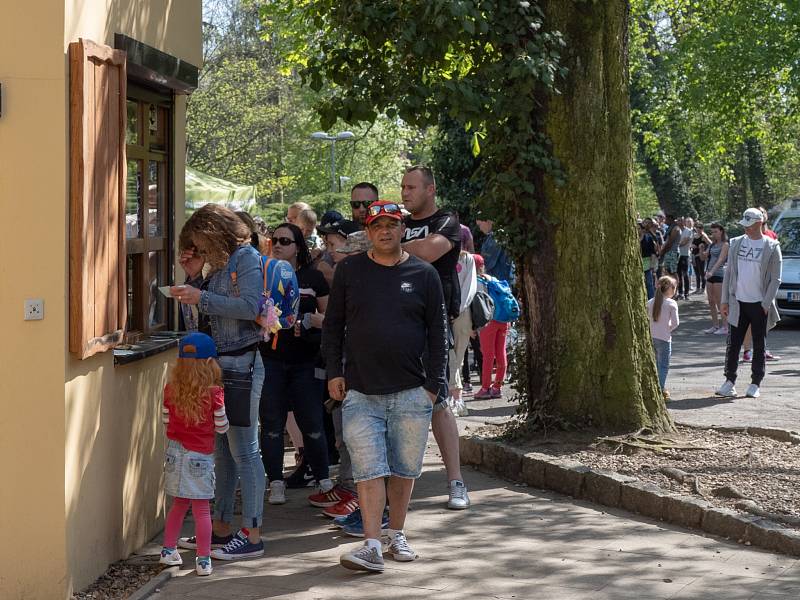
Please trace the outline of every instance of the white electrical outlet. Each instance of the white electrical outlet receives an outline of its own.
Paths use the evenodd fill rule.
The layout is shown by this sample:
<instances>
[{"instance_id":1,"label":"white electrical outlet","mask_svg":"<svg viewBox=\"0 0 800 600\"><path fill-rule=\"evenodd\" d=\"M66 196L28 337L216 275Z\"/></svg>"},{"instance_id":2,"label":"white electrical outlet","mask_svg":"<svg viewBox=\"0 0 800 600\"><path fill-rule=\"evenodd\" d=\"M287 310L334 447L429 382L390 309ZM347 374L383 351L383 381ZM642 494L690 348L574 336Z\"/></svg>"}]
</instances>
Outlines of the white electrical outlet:
<instances>
[{"instance_id":1,"label":"white electrical outlet","mask_svg":"<svg viewBox=\"0 0 800 600\"><path fill-rule=\"evenodd\" d=\"M44 317L44 303L43 299L26 299L24 306L24 320L28 321L33 320L42 320Z\"/></svg>"}]
</instances>

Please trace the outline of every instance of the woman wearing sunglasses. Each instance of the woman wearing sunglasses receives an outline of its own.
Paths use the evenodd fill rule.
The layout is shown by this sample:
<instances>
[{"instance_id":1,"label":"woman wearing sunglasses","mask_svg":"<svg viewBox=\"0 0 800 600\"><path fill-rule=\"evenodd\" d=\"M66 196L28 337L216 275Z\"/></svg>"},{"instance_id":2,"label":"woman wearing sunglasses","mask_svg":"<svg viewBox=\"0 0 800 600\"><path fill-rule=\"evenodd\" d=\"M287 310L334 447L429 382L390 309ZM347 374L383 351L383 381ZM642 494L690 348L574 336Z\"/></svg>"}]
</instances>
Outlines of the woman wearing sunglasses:
<instances>
[{"instance_id":1,"label":"woman wearing sunglasses","mask_svg":"<svg viewBox=\"0 0 800 600\"><path fill-rule=\"evenodd\" d=\"M329 507L341 501L329 476L328 449L324 426L322 397L324 386L324 372L319 379L316 375L320 362L321 328L328 300L329 287L322 273L311 266L312 260L302 232L295 224L283 223L275 229L272 239L272 257L290 262L296 272L300 293L299 313L295 328L281 330L274 339L259 345L265 368L265 384L263 388L260 413L262 426L261 443L264 465L270 484L269 504L281 504L285 502L285 483L283 478L284 432L288 413L291 409L303 435L304 459L309 465L320 490L308 498L312 505Z\"/></svg>"}]
</instances>

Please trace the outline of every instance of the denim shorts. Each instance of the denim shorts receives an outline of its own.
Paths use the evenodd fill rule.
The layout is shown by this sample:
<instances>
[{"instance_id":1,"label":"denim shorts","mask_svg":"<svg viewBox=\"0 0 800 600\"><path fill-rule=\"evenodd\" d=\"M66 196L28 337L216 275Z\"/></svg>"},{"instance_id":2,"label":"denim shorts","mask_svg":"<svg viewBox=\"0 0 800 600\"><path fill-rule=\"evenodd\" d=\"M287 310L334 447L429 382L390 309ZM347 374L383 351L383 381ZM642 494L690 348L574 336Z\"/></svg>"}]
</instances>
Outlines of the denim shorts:
<instances>
[{"instance_id":1,"label":"denim shorts","mask_svg":"<svg viewBox=\"0 0 800 600\"><path fill-rule=\"evenodd\" d=\"M214 455L187 450L180 442L169 440L165 455L164 471L165 475L165 492L174 497L190 499L214 499L215 487Z\"/></svg>"},{"instance_id":2,"label":"denim shorts","mask_svg":"<svg viewBox=\"0 0 800 600\"><path fill-rule=\"evenodd\" d=\"M421 475L432 411L432 403L425 389L420 387L391 394L379 395L366 395L354 390L348 391L342 406L343 436L352 461L353 480L357 482L386 477L392 475L413 480Z\"/></svg>"}]
</instances>

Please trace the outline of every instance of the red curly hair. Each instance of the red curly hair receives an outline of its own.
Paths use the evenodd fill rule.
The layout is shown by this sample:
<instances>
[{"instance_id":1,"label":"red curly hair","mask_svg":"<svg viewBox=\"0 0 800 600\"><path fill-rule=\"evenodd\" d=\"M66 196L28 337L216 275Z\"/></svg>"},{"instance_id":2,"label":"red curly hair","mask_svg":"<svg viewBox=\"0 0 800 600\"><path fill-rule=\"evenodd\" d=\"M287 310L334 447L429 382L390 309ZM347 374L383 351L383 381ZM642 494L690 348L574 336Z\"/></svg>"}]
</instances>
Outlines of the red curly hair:
<instances>
[{"instance_id":1,"label":"red curly hair","mask_svg":"<svg viewBox=\"0 0 800 600\"><path fill-rule=\"evenodd\" d=\"M172 394L170 401L170 406L181 419L188 424L195 425L201 422L210 410L211 404L210 387L222 387L222 373L217 361L213 359L178 358L170 377L169 384Z\"/></svg>"}]
</instances>

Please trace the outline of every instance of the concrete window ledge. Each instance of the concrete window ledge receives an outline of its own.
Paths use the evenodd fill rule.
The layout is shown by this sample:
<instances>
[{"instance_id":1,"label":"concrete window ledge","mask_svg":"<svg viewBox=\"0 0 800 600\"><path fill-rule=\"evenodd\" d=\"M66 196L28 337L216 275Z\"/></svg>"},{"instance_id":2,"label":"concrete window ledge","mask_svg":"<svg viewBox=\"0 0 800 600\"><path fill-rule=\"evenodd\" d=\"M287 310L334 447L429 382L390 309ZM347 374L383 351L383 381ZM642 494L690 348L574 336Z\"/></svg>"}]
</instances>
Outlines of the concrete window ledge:
<instances>
[{"instance_id":1,"label":"concrete window ledge","mask_svg":"<svg viewBox=\"0 0 800 600\"><path fill-rule=\"evenodd\" d=\"M510 445L476 436L461 436L460 443L462 463L511 481L522 482L532 487L551 490L576 498L629 511L684 527L700 530L746 544L793 556L800 556L800 532L775 523L764 518L743 514L727 509L713 507L704 501L666 491L655 485L613 472L590 468L577 462L534 452L525 452Z\"/></svg>"},{"instance_id":2,"label":"concrete window ledge","mask_svg":"<svg viewBox=\"0 0 800 600\"><path fill-rule=\"evenodd\" d=\"M177 347L179 340L185 333L171 332L159 332L133 344L122 345L113 350L115 366L123 366L161 353Z\"/></svg>"}]
</instances>

